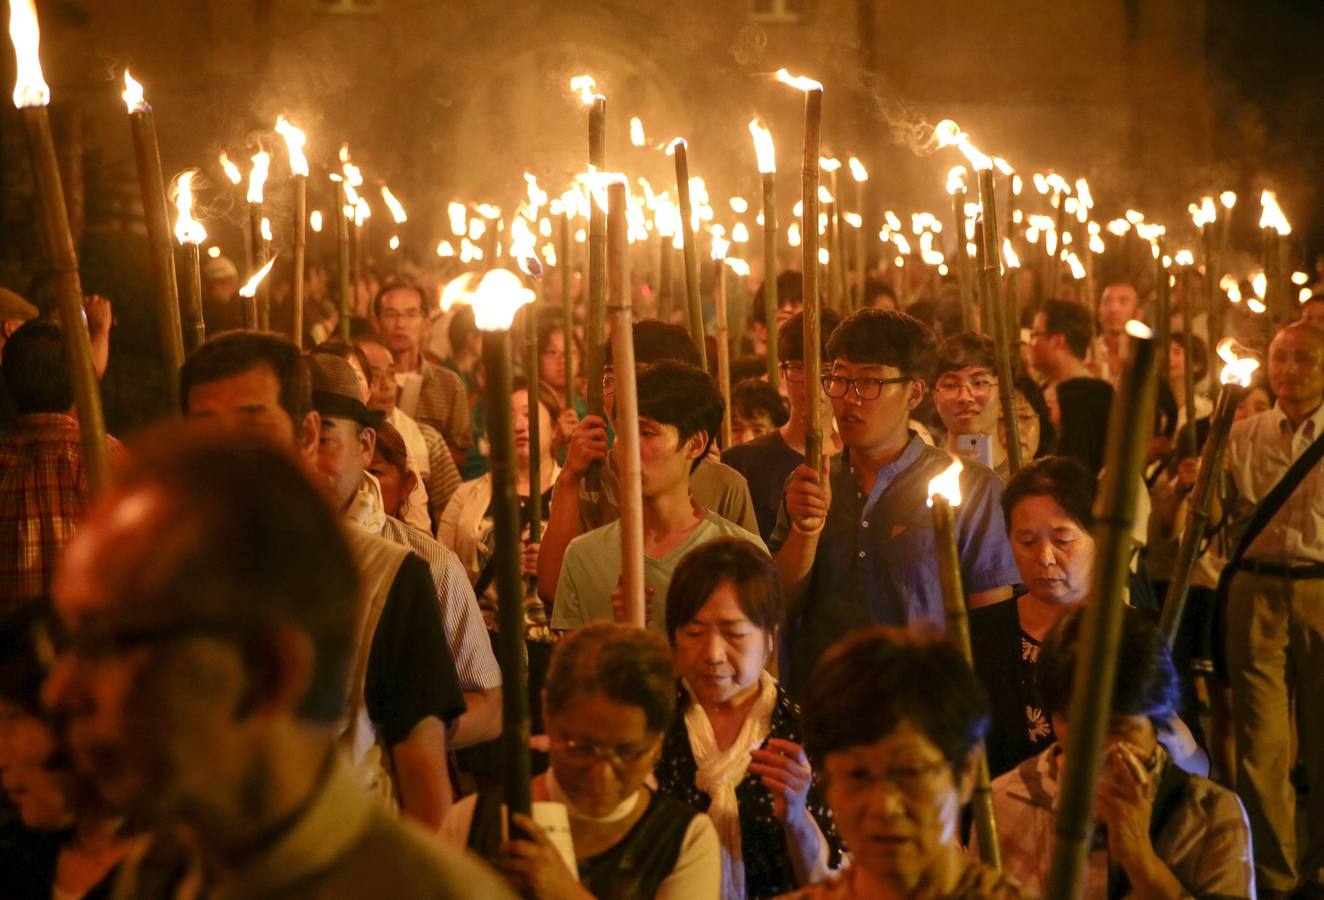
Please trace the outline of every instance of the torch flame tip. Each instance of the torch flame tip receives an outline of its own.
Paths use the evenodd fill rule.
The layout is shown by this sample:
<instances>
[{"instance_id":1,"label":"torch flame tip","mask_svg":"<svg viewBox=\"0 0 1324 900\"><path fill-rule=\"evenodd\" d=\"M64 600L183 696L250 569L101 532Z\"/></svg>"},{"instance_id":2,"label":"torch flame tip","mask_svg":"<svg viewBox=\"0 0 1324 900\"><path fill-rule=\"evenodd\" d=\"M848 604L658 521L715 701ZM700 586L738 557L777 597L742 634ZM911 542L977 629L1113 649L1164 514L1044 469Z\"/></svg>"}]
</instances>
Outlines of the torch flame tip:
<instances>
[{"instance_id":1,"label":"torch flame tip","mask_svg":"<svg viewBox=\"0 0 1324 900\"><path fill-rule=\"evenodd\" d=\"M954 456L949 467L930 480L928 486L928 505L932 508L934 498L941 495L953 508L961 503L961 497L959 477L963 469L963 462L958 458Z\"/></svg>"}]
</instances>

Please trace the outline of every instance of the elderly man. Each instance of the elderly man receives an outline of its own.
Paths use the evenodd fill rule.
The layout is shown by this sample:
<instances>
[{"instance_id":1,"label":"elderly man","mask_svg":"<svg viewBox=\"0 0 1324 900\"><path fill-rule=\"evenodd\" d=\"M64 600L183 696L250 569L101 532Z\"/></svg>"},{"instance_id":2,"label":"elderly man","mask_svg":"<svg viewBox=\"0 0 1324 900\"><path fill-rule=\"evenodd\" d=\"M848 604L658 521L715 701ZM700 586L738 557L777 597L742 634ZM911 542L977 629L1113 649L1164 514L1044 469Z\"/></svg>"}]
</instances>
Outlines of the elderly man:
<instances>
[{"instance_id":1,"label":"elderly man","mask_svg":"<svg viewBox=\"0 0 1324 900\"><path fill-rule=\"evenodd\" d=\"M345 687L361 622L354 562L332 512L289 454L251 435L220 436L179 427L148 445L82 529L65 557L55 591L59 627L51 632L57 654L44 693L66 718L74 761L90 776L105 799L136 823L154 830L154 847L122 865L115 894L134 898L181 897L365 896L407 898L508 895L492 875L374 805L334 749L336 726L345 709Z\"/></svg>"},{"instance_id":2,"label":"elderly man","mask_svg":"<svg viewBox=\"0 0 1324 900\"><path fill-rule=\"evenodd\" d=\"M314 410L320 416L320 437L316 465L335 507L344 513L349 523L372 535L383 537L407 548L428 562L446 627L447 639L469 710L455 722L449 741L457 748L497 737L501 728L501 675L473 590L458 557L427 534L386 514L379 483L367 470L373 458L376 436L374 427L382 421L382 412L371 410L361 401L353 371L347 361L330 353L315 352L308 357Z\"/></svg>"},{"instance_id":3,"label":"elderly man","mask_svg":"<svg viewBox=\"0 0 1324 900\"><path fill-rule=\"evenodd\" d=\"M1237 749L1237 787L1252 823L1257 877L1262 897L1287 896L1303 880L1306 897L1324 896L1324 702L1324 659L1319 651L1324 644L1324 469L1317 462L1239 559L1227 593L1227 651ZM1231 510L1234 536L1245 532L1253 510L1312 442L1324 436L1324 332L1300 321L1282 330L1271 343L1267 360L1268 384L1276 399L1274 408L1232 424L1225 463L1236 491ZM1309 789L1304 830L1298 830L1297 794L1291 778L1293 713L1296 717L1297 758L1304 763Z\"/></svg>"},{"instance_id":4,"label":"elderly man","mask_svg":"<svg viewBox=\"0 0 1324 900\"><path fill-rule=\"evenodd\" d=\"M346 533L370 611L358 640L349 691L356 700L341 737L361 778L382 791L383 798L431 827L436 827L449 804L450 785L446 768L446 726L464 712L465 706L436 602L436 592L426 562L399 545L352 528ZM321 431L320 416L312 408L308 370L295 345L275 335L240 330L212 338L190 355L181 370L181 401L185 416L226 430L254 434L278 445L315 473Z\"/></svg>"}]
</instances>

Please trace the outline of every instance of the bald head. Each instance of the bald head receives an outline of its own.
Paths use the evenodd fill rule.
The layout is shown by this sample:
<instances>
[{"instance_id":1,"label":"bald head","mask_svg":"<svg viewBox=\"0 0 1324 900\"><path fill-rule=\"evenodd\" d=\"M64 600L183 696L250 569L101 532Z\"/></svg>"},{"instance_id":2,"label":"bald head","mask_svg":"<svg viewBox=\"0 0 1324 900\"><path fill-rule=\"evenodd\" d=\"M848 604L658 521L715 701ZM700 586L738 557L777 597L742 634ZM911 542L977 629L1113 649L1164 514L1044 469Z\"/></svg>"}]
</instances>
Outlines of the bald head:
<instances>
[{"instance_id":1,"label":"bald head","mask_svg":"<svg viewBox=\"0 0 1324 900\"><path fill-rule=\"evenodd\" d=\"M1324 400L1324 332L1308 323L1299 321L1289 325L1277 334L1270 345L1267 365L1269 384L1281 407L1294 419L1312 413Z\"/></svg>"}]
</instances>

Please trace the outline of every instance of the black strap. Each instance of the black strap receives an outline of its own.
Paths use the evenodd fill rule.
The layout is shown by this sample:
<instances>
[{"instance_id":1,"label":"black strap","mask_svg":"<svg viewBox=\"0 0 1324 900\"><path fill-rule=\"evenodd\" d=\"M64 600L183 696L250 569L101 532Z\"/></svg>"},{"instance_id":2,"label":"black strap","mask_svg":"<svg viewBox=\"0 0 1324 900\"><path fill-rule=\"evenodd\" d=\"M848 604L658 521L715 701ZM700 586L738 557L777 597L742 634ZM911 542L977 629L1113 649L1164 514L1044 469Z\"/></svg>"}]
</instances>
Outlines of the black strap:
<instances>
[{"instance_id":1,"label":"black strap","mask_svg":"<svg viewBox=\"0 0 1324 900\"><path fill-rule=\"evenodd\" d=\"M1229 559L1219 582L1229 579L1236 565L1244 556L1251 545L1281 508L1288 498L1324 455L1324 433L1320 433L1258 504L1247 527ZM1220 593L1224 587L1220 582Z\"/></svg>"}]
</instances>

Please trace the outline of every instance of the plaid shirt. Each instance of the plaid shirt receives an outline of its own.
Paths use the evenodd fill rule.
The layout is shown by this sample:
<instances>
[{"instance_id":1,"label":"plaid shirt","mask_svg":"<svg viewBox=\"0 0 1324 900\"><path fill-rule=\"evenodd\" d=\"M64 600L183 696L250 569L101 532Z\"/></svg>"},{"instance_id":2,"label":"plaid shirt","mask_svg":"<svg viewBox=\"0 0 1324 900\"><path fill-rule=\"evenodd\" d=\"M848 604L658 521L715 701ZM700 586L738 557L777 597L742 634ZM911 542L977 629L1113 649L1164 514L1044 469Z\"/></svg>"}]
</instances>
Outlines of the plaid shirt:
<instances>
[{"instance_id":1,"label":"plaid shirt","mask_svg":"<svg viewBox=\"0 0 1324 900\"><path fill-rule=\"evenodd\" d=\"M46 413L19 416L16 430L0 435L0 613L8 613L29 601L43 598L49 590L61 549L71 538L87 507L88 489L83 465L78 422L68 414ZM116 439L108 437L112 460L123 455L123 447Z\"/></svg>"}]
</instances>

